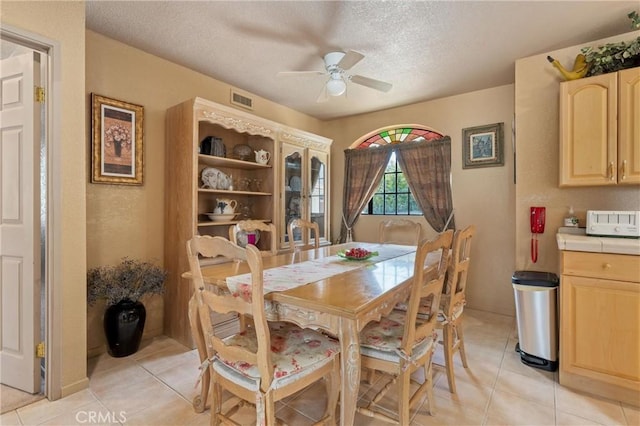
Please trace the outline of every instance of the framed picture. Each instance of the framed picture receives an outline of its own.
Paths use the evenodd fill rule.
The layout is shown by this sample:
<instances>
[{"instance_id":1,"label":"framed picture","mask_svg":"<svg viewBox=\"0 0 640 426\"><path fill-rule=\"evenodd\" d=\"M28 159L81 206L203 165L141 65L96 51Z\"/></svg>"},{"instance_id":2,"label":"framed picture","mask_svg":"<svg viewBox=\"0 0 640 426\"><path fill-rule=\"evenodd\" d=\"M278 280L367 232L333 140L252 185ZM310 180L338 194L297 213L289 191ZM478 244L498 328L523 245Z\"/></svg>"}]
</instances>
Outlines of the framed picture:
<instances>
[{"instance_id":1,"label":"framed picture","mask_svg":"<svg viewBox=\"0 0 640 426\"><path fill-rule=\"evenodd\" d=\"M463 169L481 167L504 166L504 150L503 131L504 123L493 124L462 129L463 151Z\"/></svg>"},{"instance_id":2,"label":"framed picture","mask_svg":"<svg viewBox=\"0 0 640 426\"><path fill-rule=\"evenodd\" d=\"M142 185L143 181L143 107L125 102L104 97L96 94L92 94L92 170L91 183L101 183L135 185Z\"/></svg>"}]
</instances>

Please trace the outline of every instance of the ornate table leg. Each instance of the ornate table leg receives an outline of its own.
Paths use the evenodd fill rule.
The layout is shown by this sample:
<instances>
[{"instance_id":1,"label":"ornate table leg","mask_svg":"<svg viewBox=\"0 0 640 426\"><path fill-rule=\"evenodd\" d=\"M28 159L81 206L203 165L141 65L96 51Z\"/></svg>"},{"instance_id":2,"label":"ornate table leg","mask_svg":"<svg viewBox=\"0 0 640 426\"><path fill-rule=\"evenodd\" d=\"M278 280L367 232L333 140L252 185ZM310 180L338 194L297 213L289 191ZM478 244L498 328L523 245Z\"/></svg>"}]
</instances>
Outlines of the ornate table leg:
<instances>
[{"instance_id":1,"label":"ornate table leg","mask_svg":"<svg viewBox=\"0 0 640 426\"><path fill-rule=\"evenodd\" d=\"M350 320L346 318L340 318L340 333L339 338L341 346L341 371L342 381L340 399L341 397L340 412L340 424L349 426L354 424L360 380L360 369L361 371L359 339L355 320Z\"/></svg>"},{"instance_id":2,"label":"ornate table leg","mask_svg":"<svg viewBox=\"0 0 640 426\"><path fill-rule=\"evenodd\" d=\"M192 335L196 345L201 363L207 359L206 345L204 335L198 316L198 306L194 296L192 296L189 302L189 306L188 313ZM202 374L200 385L200 393L194 397L192 403L194 410L198 413L204 412L206 408L210 382L210 373L208 367Z\"/></svg>"}]
</instances>

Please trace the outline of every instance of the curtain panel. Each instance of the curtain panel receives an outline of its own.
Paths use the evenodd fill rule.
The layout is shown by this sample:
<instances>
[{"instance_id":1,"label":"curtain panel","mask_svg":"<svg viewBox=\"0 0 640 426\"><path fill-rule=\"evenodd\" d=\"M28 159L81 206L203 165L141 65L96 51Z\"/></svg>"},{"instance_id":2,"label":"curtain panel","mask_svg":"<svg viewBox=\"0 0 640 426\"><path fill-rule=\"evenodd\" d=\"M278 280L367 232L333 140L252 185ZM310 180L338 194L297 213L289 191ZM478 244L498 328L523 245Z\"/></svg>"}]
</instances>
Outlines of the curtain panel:
<instances>
[{"instance_id":1,"label":"curtain panel","mask_svg":"<svg viewBox=\"0 0 640 426\"><path fill-rule=\"evenodd\" d=\"M432 228L438 232L443 232L447 229L455 229L455 221L453 215L453 209L451 185L451 138L446 136L440 139L428 141L412 142L393 145L396 151L396 156L412 193L425 218Z\"/></svg>"},{"instance_id":2,"label":"curtain panel","mask_svg":"<svg viewBox=\"0 0 640 426\"><path fill-rule=\"evenodd\" d=\"M341 226L340 241L342 243L353 240L352 228L366 205L375 192L381 180L395 146L384 146L364 149L345 149L345 176L343 196L343 214Z\"/></svg>"}]
</instances>

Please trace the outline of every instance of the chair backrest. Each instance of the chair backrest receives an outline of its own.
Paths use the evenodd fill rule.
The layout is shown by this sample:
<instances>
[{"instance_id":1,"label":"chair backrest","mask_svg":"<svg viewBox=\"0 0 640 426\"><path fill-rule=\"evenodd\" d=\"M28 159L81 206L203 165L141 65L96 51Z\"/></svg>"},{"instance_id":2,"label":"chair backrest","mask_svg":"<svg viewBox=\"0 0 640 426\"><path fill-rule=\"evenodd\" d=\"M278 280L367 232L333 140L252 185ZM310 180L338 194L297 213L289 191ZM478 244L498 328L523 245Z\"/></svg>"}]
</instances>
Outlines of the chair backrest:
<instances>
[{"instance_id":1,"label":"chair backrest","mask_svg":"<svg viewBox=\"0 0 640 426\"><path fill-rule=\"evenodd\" d=\"M446 316L450 317L458 303L464 303L468 272L470 261L471 241L476 232L476 225L471 225L464 229L456 231L453 240L451 254L451 259L448 267L446 284L443 293L441 308Z\"/></svg>"},{"instance_id":2,"label":"chair backrest","mask_svg":"<svg viewBox=\"0 0 640 426\"><path fill-rule=\"evenodd\" d=\"M405 354L411 355L411 351L415 344L432 335L437 322L438 309L431 309L428 315L419 314L421 304L427 302L434 307L438 307L444 284L448 265L453 234L453 230L448 230L432 240L421 242L416 253L412 289L409 297L405 321L405 327L402 344L402 349Z\"/></svg>"},{"instance_id":3,"label":"chair backrest","mask_svg":"<svg viewBox=\"0 0 640 426\"><path fill-rule=\"evenodd\" d=\"M273 379L273 363L271 359L270 340L270 333L267 323L264 308L263 279L263 269L262 256L259 250L253 245L242 248L222 237L200 236L194 236L187 244L187 251L195 292L194 296L198 305L198 317L205 337L208 359L218 353L225 359L232 359L257 365L261 376L261 388L268 389ZM205 257L214 257L221 256L231 261L246 262L251 272L251 300L249 301L242 297L237 297L228 292L220 291L214 291L205 285L200 267L199 255ZM252 352L246 348L235 346L227 346L221 338L215 335L210 316L213 312L221 314L235 312L241 315L252 315L258 343L257 352Z\"/></svg>"},{"instance_id":4,"label":"chair backrest","mask_svg":"<svg viewBox=\"0 0 640 426\"><path fill-rule=\"evenodd\" d=\"M229 227L229 240L238 245L238 233L242 231L246 232L259 231L261 239L268 238L269 240L269 250L265 250L261 251L262 255L274 255L278 254L277 246L276 229L274 224L256 220L243 220ZM269 233L265 236L263 232Z\"/></svg>"},{"instance_id":5,"label":"chair backrest","mask_svg":"<svg viewBox=\"0 0 640 426\"><path fill-rule=\"evenodd\" d=\"M301 219L294 219L289 222L287 235L288 235L289 246L291 250L303 250L313 248L319 248L319 227L317 223ZM294 237L294 233L296 229L300 229L302 233L302 242L307 241L307 244L296 244Z\"/></svg>"},{"instance_id":6,"label":"chair backrest","mask_svg":"<svg viewBox=\"0 0 640 426\"><path fill-rule=\"evenodd\" d=\"M380 222L379 227L379 243L388 243L417 246L419 244L421 237L422 227L419 223L404 219L391 219Z\"/></svg>"}]
</instances>

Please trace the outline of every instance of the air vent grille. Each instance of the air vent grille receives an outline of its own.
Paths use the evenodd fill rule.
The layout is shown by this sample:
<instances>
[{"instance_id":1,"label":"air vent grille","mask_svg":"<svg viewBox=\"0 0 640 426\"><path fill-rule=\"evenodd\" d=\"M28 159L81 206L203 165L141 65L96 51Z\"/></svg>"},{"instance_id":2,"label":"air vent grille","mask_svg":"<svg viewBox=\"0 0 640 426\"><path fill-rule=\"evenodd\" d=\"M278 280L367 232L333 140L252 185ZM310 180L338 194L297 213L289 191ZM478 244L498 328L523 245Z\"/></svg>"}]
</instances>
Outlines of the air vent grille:
<instances>
[{"instance_id":1,"label":"air vent grille","mask_svg":"<svg viewBox=\"0 0 640 426\"><path fill-rule=\"evenodd\" d=\"M232 89L231 92L231 102L232 104L240 106L247 109L253 110L253 99L245 95L241 94L237 91Z\"/></svg>"}]
</instances>

